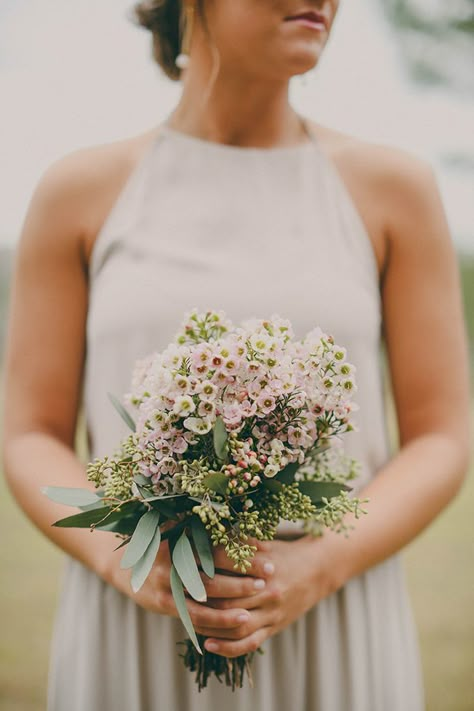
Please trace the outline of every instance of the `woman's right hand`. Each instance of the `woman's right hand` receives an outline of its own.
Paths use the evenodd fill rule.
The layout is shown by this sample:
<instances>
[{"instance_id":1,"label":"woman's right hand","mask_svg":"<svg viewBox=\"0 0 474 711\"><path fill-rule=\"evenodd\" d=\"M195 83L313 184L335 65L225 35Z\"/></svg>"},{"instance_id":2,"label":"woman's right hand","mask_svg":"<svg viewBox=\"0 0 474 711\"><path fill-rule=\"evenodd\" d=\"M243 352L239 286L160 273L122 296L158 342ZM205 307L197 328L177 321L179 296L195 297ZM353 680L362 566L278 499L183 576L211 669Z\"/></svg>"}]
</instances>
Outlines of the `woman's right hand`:
<instances>
[{"instance_id":1,"label":"woman's right hand","mask_svg":"<svg viewBox=\"0 0 474 711\"><path fill-rule=\"evenodd\" d=\"M108 583L127 596L140 606L149 611L168 616L179 617L177 609L171 592L170 577L171 560L168 541L163 540L153 567L144 584L137 593L133 592L130 581L131 571L120 568L120 560L123 554L123 549L114 552L107 562L104 578ZM243 598L260 594L266 585L265 577L257 578L252 576L227 573L223 574L216 571L214 578L210 579L201 570L201 576L209 598ZM218 609L196 601L186 593L186 602L194 628L207 628L234 629L244 624L251 617L245 608L239 607L224 609Z\"/></svg>"}]
</instances>

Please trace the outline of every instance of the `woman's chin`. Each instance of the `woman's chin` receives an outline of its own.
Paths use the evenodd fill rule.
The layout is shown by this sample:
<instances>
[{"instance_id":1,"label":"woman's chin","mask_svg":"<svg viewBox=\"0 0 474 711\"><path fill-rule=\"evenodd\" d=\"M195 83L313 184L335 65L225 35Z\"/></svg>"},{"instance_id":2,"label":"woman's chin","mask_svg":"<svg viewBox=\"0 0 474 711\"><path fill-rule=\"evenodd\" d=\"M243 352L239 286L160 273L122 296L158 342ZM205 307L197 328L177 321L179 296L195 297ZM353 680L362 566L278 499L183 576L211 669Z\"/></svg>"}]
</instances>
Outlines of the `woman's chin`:
<instances>
[{"instance_id":1,"label":"woman's chin","mask_svg":"<svg viewBox=\"0 0 474 711\"><path fill-rule=\"evenodd\" d=\"M313 45L311 48L305 47L304 49L296 50L287 57L286 66L290 75L294 75L303 74L315 68L319 61L323 52L323 48L318 46Z\"/></svg>"},{"instance_id":2,"label":"woman's chin","mask_svg":"<svg viewBox=\"0 0 474 711\"><path fill-rule=\"evenodd\" d=\"M295 61L291 62L288 66L288 76L290 77L304 74L314 69L318 63L319 59L319 56L315 57L314 55L310 58L307 57L303 60Z\"/></svg>"}]
</instances>

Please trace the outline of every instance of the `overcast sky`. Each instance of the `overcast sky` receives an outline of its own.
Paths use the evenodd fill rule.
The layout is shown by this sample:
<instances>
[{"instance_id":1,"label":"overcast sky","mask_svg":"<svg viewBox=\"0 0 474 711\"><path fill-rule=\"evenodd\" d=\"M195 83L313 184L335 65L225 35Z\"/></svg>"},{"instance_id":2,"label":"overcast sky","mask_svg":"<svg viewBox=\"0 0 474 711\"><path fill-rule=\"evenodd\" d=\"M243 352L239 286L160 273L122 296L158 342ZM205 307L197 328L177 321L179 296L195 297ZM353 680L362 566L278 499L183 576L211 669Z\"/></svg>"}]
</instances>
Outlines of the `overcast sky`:
<instances>
[{"instance_id":1,"label":"overcast sky","mask_svg":"<svg viewBox=\"0 0 474 711\"><path fill-rule=\"evenodd\" d=\"M117 139L145 130L165 118L179 98L180 85L169 81L151 61L148 33L135 27L126 16L132 4L127 0L78 0L68 3L63 0L0 0L0 188L2 197L0 215L0 243L15 243L31 194L42 172L53 160L79 147ZM367 139L399 146L428 159L436 170L454 239L461 246L474 250L473 168L472 127L474 123L474 104L442 92L415 88L404 75L393 39L378 10L377 0L344 0L321 65L303 83L299 77L292 80L291 95L293 106L315 120ZM464 158L465 169L451 169L442 159L449 154Z\"/></svg>"}]
</instances>

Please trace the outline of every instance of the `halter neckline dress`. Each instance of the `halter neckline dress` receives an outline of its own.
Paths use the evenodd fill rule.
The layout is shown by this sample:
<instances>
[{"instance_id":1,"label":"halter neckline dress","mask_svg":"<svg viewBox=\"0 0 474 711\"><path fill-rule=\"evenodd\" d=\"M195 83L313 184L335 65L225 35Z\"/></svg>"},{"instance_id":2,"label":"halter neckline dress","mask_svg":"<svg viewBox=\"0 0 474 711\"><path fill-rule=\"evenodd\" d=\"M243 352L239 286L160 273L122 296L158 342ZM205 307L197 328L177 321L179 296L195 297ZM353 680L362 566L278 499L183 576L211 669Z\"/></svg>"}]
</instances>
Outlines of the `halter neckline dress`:
<instances>
[{"instance_id":1,"label":"halter neckline dress","mask_svg":"<svg viewBox=\"0 0 474 711\"><path fill-rule=\"evenodd\" d=\"M150 352L163 349L173 338L185 312L194 307L223 309L236 324L248 317L277 314L291 319L297 338L318 325L348 349L348 359L357 366L357 430L346 435L346 451L361 461L361 474L353 487L357 493L390 458L380 356L381 306L376 259L366 228L341 178L308 124L309 140L291 147L239 147L207 141L178 131L164 123L128 179L98 235L91 256L83 401L91 459L114 451L128 430L112 409L106 393L121 395L129 390L133 363ZM264 654L253 658L254 684L233 692L213 678L199 694L192 673L185 669L176 643L187 637L180 619L145 611L77 561L66 557L51 649L47 711L249 711L423 711L422 677L417 636L399 554L351 579L342 589L318 603L299 619L263 643ZM280 523L278 536L301 536L299 523Z\"/></svg>"}]
</instances>

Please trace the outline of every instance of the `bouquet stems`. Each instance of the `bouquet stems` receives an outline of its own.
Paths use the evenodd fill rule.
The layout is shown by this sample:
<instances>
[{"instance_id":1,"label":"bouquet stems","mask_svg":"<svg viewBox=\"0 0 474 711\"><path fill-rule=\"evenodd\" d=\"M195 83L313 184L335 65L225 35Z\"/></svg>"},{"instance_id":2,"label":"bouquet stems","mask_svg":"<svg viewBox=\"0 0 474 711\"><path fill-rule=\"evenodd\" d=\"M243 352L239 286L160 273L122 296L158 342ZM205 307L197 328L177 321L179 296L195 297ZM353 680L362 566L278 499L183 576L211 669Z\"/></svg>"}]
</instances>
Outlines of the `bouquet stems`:
<instances>
[{"instance_id":1,"label":"bouquet stems","mask_svg":"<svg viewBox=\"0 0 474 711\"><path fill-rule=\"evenodd\" d=\"M207 651L204 646L206 636L197 634L198 641L203 651L202 655L197 651L192 641L188 639L178 643L185 646L185 653L178 655L183 658L185 666L192 672L196 672L195 678L199 691L207 686L207 681L210 675L215 675L222 684L223 679L227 686L231 687L233 692L237 688L242 688L245 676L247 676L250 685L253 689L253 679L251 669L251 663L255 653L264 654L263 650L259 648L254 652L230 658Z\"/></svg>"}]
</instances>

